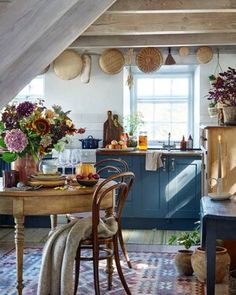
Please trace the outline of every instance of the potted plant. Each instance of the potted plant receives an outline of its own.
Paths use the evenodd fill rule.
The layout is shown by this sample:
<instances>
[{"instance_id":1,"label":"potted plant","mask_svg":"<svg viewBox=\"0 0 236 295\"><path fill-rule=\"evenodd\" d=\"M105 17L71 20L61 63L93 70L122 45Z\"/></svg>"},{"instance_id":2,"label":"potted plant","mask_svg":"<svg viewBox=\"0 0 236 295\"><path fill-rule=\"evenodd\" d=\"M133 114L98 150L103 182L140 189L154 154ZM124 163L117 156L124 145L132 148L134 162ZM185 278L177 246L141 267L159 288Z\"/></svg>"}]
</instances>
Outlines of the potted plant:
<instances>
[{"instance_id":1,"label":"potted plant","mask_svg":"<svg viewBox=\"0 0 236 295\"><path fill-rule=\"evenodd\" d=\"M191 257L194 251L190 250L191 246L200 244L200 237L199 226L197 226L197 227L194 231L184 232L179 235L180 236L174 235L171 236L168 242L169 246L175 244L184 246L184 249L179 249L175 256L175 264L178 271L180 275L184 275L189 276L193 274L193 270L191 262Z\"/></svg>"},{"instance_id":2,"label":"potted plant","mask_svg":"<svg viewBox=\"0 0 236 295\"><path fill-rule=\"evenodd\" d=\"M230 67L229 67L227 71L219 73L215 80L211 85L211 87L208 93L207 98L211 103L216 104L218 108L222 108L223 110L223 122L228 125L236 125L236 70Z\"/></svg>"},{"instance_id":3,"label":"potted plant","mask_svg":"<svg viewBox=\"0 0 236 295\"><path fill-rule=\"evenodd\" d=\"M136 147L137 145L137 133L139 128L144 124L143 115L141 112L137 112L126 116L124 119L124 125L129 135L129 139L127 144L129 148L130 147Z\"/></svg>"}]
</instances>

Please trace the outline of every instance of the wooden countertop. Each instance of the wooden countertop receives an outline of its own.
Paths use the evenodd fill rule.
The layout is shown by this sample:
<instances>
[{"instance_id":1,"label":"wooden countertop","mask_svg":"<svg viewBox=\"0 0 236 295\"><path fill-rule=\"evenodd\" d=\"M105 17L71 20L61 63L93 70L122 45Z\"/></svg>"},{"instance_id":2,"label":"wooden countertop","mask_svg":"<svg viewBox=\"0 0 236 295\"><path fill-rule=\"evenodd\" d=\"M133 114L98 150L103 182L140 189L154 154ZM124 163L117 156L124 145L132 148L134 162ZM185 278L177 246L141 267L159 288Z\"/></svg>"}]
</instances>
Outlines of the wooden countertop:
<instances>
[{"instance_id":1,"label":"wooden countertop","mask_svg":"<svg viewBox=\"0 0 236 295\"><path fill-rule=\"evenodd\" d=\"M156 150L150 149L147 151L141 151L137 150L131 151L120 151L118 150L104 151L97 149L96 154L101 155L121 155L140 156L145 156L147 152L156 151L161 153L165 156L170 155L182 157L186 157L188 156L190 157L195 156L197 157L202 156L203 153L202 150L193 150L189 151L171 150L172 151L164 150Z\"/></svg>"}]
</instances>

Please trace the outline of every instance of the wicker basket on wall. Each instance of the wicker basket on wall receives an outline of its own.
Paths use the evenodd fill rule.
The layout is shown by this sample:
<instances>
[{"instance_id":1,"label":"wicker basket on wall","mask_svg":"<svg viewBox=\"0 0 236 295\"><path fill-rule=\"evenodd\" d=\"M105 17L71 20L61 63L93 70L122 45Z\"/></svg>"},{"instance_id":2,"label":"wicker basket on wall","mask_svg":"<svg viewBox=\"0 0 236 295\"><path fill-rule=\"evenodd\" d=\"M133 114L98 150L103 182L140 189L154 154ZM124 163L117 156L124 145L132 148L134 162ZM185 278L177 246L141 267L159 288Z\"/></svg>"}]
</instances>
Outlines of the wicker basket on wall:
<instances>
[{"instance_id":1,"label":"wicker basket on wall","mask_svg":"<svg viewBox=\"0 0 236 295\"><path fill-rule=\"evenodd\" d=\"M107 74L113 75L118 73L122 70L125 63L125 59L123 54L120 50L113 48L115 49L108 49L103 52L99 58L99 65L102 71Z\"/></svg>"},{"instance_id":2,"label":"wicker basket on wall","mask_svg":"<svg viewBox=\"0 0 236 295\"><path fill-rule=\"evenodd\" d=\"M159 69L163 63L163 58L161 53L158 49L149 47L145 48L140 49L136 56L136 63L138 67L142 72L147 73L153 72Z\"/></svg>"}]
</instances>

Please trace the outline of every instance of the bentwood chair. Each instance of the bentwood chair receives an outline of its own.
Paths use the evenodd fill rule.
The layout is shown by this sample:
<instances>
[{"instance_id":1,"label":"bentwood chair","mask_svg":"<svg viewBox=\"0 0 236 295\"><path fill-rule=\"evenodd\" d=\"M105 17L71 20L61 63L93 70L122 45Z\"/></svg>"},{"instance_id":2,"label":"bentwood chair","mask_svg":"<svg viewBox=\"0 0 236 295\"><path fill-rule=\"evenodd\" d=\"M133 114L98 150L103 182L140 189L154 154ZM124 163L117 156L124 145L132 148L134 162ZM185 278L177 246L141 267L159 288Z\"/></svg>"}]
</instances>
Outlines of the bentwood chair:
<instances>
[{"instance_id":1,"label":"bentwood chair","mask_svg":"<svg viewBox=\"0 0 236 295\"><path fill-rule=\"evenodd\" d=\"M76 294L79 282L80 261L85 260L93 260L93 271L95 291L96 295L100 295L99 278L99 260L106 259L114 257L118 274L122 284L127 294L131 295L130 291L122 271L118 248L119 230L113 235L107 238L98 237L98 226L100 219L100 212L101 214L100 206L101 202L108 193L115 190L118 196L118 200L117 205L114 209L113 213L119 229L121 226L121 215L129 192L133 184L135 177L132 172L125 172L112 175L99 184L94 193L92 205L92 234L90 239L82 240L79 245L75 260L75 275L74 294ZM88 249L92 250L91 256L83 256L83 251ZM107 247L107 245L112 243L113 250ZM111 280L108 273L108 288Z\"/></svg>"},{"instance_id":2,"label":"bentwood chair","mask_svg":"<svg viewBox=\"0 0 236 295\"><path fill-rule=\"evenodd\" d=\"M109 175L113 175L117 173L126 172L127 172L129 168L127 162L122 159L111 158L107 158L99 161L94 165L97 169L97 173L103 178L105 178L109 176ZM121 248L126 261L129 268L133 268L126 248L122 233L121 227L119 225L118 234L120 246ZM82 215L78 216L79 215L67 214L67 218L69 222L70 221L77 219L82 218ZM116 199L117 201L117 197L116 195Z\"/></svg>"}]
</instances>

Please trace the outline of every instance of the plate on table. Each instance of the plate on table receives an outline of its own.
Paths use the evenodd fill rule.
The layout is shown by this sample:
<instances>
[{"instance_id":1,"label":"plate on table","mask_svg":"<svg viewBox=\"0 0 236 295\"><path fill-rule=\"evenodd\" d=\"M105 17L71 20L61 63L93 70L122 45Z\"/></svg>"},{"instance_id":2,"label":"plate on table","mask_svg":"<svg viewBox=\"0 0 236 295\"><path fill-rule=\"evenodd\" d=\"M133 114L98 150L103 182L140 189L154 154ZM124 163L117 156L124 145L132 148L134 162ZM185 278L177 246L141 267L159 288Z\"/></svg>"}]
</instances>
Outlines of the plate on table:
<instances>
[{"instance_id":1,"label":"plate on table","mask_svg":"<svg viewBox=\"0 0 236 295\"><path fill-rule=\"evenodd\" d=\"M32 178L28 181L28 185L33 186L38 186L40 185L44 187L49 187L64 186L65 184L65 178L54 180L40 180L32 179Z\"/></svg>"},{"instance_id":2,"label":"plate on table","mask_svg":"<svg viewBox=\"0 0 236 295\"><path fill-rule=\"evenodd\" d=\"M220 200L226 200L230 198L231 197L231 193L223 192L221 194L213 193L209 193L208 196L213 200L217 200L215 201Z\"/></svg>"},{"instance_id":3,"label":"plate on table","mask_svg":"<svg viewBox=\"0 0 236 295\"><path fill-rule=\"evenodd\" d=\"M128 147L124 149L115 149L103 148L99 148L100 151L112 151L115 152L113 151L118 152L124 152L133 151L136 149L133 147Z\"/></svg>"},{"instance_id":4,"label":"plate on table","mask_svg":"<svg viewBox=\"0 0 236 295\"><path fill-rule=\"evenodd\" d=\"M52 174L45 174L41 173L43 174L40 173L35 175L31 175L31 179L32 178L35 180L44 180L48 181L55 180L60 180L65 179L65 176L61 175L61 174L59 171L58 173Z\"/></svg>"}]
</instances>

